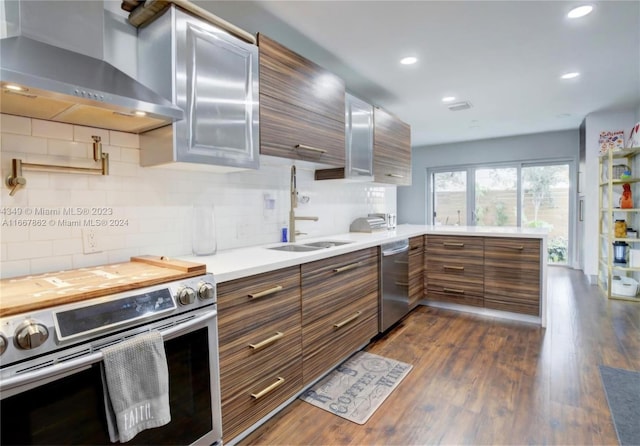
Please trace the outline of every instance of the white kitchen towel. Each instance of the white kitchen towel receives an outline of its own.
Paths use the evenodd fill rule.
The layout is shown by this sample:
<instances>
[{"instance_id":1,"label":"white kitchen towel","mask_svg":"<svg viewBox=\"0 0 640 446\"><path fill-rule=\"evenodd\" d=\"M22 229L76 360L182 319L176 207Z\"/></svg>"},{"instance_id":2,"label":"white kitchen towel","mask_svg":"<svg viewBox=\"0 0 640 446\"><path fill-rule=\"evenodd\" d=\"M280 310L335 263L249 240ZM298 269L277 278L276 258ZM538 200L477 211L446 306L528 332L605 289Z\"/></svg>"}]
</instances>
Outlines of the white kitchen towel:
<instances>
[{"instance_id":1,"label":"white kitchen towel","mask_svg":"<svg viewBox=\"0 0 640 446\"><path fill-rule=\"evenodd\" d=\"M161 426L170 422L169 387L167 362L161 333L157 331L150 331L101 350L104 357L102 364L103 390L110 438L112 442L127 442L143 430Z\"/></svg>"}]
</instances>

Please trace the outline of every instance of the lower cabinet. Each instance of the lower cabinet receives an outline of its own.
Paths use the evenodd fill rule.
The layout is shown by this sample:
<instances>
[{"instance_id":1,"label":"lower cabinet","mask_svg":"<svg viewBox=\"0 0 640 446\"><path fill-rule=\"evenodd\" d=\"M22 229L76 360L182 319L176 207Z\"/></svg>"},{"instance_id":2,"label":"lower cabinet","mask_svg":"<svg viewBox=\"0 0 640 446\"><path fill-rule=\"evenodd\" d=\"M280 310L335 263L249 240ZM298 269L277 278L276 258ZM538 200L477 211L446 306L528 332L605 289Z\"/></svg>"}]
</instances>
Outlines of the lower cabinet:
<instances>
[{"instance_id":1,"label":"lower cabinet","mask_svg":"<svg viewBox=\"0 0 640 446\"><path fill-rule=\"evenodd\" d=\"M300 266L289 268L223 283L218 285L219 339L223 436L225 443L238 435L302 389L301 301L300 296Z\"/></svg>"},{"instance_id":2,"label":"lower cabinet","mask_svg":"<svg viewBox=\"0 0 640 446\"><path fill-rule=\"evenodd\" d=\"M416 307L420 300L424 298L424 279L423 275L424 265L424 236L417 236L409 239L408 272L408 284L409 308L412 309Z\"/></svg>"},{"instance_id":3,"label":"lower cabinet","mask_svg":"<svg viewBox=\"0 0 640 446\"><path fill-rule=\"evenodd\" d=\"M482 307L484 303L483 295L484 279L484 237L463 236L426 235L425 269L427 276L427 291L428 299L433 300Z\"/></svg>"},{"instance_id":4,"label":"lower cabinet","mask_svg":"<svg viewBox=\"0 0 640 446\"><path fill-rule=\"evenodd\" d=\"M366 343L378 333L378 247L362 250L301 265L302 323L303 385L309 384L337 363Z\"/></svg>"},{"instance_id":5,"label":"lower cabinet","mask_svg":"<svg viewBox=\"0 0 640 446\"><path fill-rule=\"evenodd\" d=\"M540 315L541 243L540 239L490 238L486 237L485 242L484 281L484 297L485 307L501 310L538 316Z\"/></svg>"}]
</instances>

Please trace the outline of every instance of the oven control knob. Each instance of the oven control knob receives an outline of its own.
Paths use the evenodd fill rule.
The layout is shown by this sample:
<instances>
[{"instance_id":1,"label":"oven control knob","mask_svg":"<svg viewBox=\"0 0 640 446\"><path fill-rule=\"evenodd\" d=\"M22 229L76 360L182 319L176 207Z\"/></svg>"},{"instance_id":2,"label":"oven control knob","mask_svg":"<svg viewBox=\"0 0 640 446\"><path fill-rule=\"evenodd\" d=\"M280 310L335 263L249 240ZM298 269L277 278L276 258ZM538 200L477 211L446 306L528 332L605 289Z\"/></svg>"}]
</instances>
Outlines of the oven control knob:
<instances>
[{"instance_id":1,"label":"oven control knob","mask_svg":"<svg viewBox=\"0 0 640 446\"><path fill-rule=\"evenodd\" d=\"M36 348L43 344L47 339L49 335L48 329L44 325L33 320L28 319L18 326L15 333L15 338L18 348L25 350L28 350Z\"/></svg>"},{"instance_id":2,"label":"oven control knob","mask_svg":"<svg viewBox=\"0 0 640 446\"><path fill-rule=\"evenodd\" d=\"M196 294L194 290L193 289L189 287L184 287L186 288L181 289L178 294L178 299L181 305L189 305L194 303L196 298Z\"/></svg>"},{"instance_id":3,"label":"oven control knob","mask_svg":"<svg viewBox=\"0 0 640 446\"><path fill-rule=\"evenodd\" d=\"M6 351L7 345L7 341L6 337L2 334L0 332L0 355L1 355Z\"/></svg>"},{"instance_id":4,"label":"oven control knob","mask_svg":"<svg viewBox=\"0 0 640 446\"><path fill-rule=\"evenodd\" d=\"M198 295L201 300L206 300L215 298L215 289L213 285L210 283L204 282L199 285Z\"/></svg>"}]
</instances>

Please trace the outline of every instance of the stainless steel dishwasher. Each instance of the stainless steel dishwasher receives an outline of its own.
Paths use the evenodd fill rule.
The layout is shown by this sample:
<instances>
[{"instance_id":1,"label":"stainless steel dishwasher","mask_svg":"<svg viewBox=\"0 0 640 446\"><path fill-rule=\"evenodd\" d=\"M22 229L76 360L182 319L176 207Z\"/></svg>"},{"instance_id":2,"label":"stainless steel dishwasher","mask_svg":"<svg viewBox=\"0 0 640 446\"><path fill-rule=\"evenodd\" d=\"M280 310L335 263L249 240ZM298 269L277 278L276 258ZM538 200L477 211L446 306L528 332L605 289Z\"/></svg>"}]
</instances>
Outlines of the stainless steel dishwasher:
<instances>
[{"instance_id":1,"label":"stainless steel dishwasher","mask_svg":"<svg viewBox=\"0 0 640 446\"><path fill-rule=\"evenodd\" d=\"M379 324L379 332L385 331L409 312L408 285L408 259L409 243L408 239L402 240L381 245L380 301Z\"/></svg>"}]
</instances>

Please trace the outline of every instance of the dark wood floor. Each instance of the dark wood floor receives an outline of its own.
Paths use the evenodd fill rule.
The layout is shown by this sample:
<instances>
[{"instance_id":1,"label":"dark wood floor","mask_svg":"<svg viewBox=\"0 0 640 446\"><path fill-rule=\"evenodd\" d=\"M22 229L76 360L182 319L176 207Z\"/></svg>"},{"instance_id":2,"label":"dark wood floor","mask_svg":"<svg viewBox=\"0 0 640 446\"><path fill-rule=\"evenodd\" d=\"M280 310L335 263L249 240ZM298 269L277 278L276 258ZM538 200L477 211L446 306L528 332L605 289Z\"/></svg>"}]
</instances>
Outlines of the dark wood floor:
<instances>
[{"instance_id":1,"label":"dark wood floor","mask_svg":"<svg viewBox=\"0 0 640 446\"><path fill-rule=\"evenodd\" d=\"M358 425L298 400L243 441L244 445L403 445L452 444L618 444L598 370L600 364L626 369L640 371L640 303L605 300L596 287L588 286L581 272L559 267L550 267L548 294L550 310L547 330L528 324L426 307L418 307L392 331L367 347L367 351L413 364L414 368L365 425Z\"/></svg>"}]
</instances>

